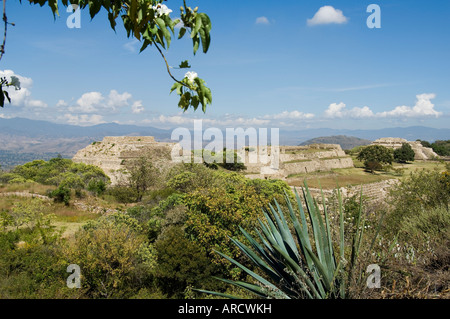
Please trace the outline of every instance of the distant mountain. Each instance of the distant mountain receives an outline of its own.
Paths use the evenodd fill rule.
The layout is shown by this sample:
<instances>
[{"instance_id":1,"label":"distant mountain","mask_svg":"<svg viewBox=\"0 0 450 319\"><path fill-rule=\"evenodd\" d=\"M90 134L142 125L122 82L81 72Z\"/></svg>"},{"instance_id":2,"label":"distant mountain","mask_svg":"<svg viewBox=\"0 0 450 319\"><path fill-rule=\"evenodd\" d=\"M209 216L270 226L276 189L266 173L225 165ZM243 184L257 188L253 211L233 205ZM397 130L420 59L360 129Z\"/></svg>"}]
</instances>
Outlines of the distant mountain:
<instances>
[{"instance_id":1,"label":"distant mountain","mask_svg":"<svg viewBox=\"0 0 450 319\"><path fill-rule=\"evenodd\" d=\"M292 130L294 131L280 130L280 145L298 145L310 139L318 137L329 136L343 135L356 137L373 141L379 138L386 137L397 137L406 139L409 141L414 141L418 139L425 140L430 142L438 140L446 140L450 139L450 129L437 129L428 127L417 126L403 127L363 130L337 129L330 129L326 128L320 129Z\"/></svg>"},{"instance_id":2,"label":"distant mountain","mask_svg":"<svg viewBox=\"0 0 450 319\"><path fill-rule=\"evenodd\" d=\"M314 144L339 144L343 150L351 149L358 146L367 145L371 143L372 141L351 136L341 135L336 135L338 136L333 136L319 137L308 140L300 144L300 146Z\"/></svg>"},{"instance_id":3,"label":"distant mountain","mask_svg":"<svg viewBox=\"0 0 450 319\"><path fill-rule=\"evenodd\" d=\"M94 141L100 141L106 136L154 136L157 141L170 141L172 130L167 130L150 127L110 123L84 127L80 126L54 123L45 121L20 118L14 118L8 119L0 118L0 151L8 151L5 155L10 163L15 163L33 157L39 158L42 154L60 154L64 157L71 157L80 149L85 147ZM412 141L419 139L431 142L450 139L450 129L437 129L417 126L402 128L389 128L374 130L363 130L331 129L325 128L321 129L289 130L280 130L279 134L280 140L280 145L299 145L305 142L312 143L308 140L320 137L328 137L345 136L352 139L373 140L384 137L399 137ZM344 149L348 148L353 144L344 144L344 138L340 137L339 143ZM14 159L14 153L21 155ZM327 139L327 143L333 142Z\"/></svg>"},{"instance_id":4,"label":"distant mountain","mask_svg":"<svg viewBox=\"0 0 450 319\"><path fill-rule=\"evenodd\" d=\"M71 157L80 149L95 141L101 140L106 136L153 136L160 141L168 141L170 138L170 131L156 128L130 125L121 125L114 123L102 124L84 127L80 126L53 123L45 121L35 120L20 118L4 119L0 118L0 150L4 150L21 153L59 153L62 155Z\"/></svg>"},{"instance_id":5,"label":"distant mountain","mask_svg":"<svg viewBox=\"0 0 450 319\"><path fill-rule=\"evenodd\" d=\"M131 125L123 125L115 123L109 123L90 126L81 126L61 124L38 120L33 120L22 118L16 118L6 119L0 118L0 135L6 134L15 136L32 137L59 138L69 138L90 137L94 139L99 139L105 136L114 136L133 135L152 136L164 139L170 138L170 131L157 128Z\"/></svg>"}]
</instances>

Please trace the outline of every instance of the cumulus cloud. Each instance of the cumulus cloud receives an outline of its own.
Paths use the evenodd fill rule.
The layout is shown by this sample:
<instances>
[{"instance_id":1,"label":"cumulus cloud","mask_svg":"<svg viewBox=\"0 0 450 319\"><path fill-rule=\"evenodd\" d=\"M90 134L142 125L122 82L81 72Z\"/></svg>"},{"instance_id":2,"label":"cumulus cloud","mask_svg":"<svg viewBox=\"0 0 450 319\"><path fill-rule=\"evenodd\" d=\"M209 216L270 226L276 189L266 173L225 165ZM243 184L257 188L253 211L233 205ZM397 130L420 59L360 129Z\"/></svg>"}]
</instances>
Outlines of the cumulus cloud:
<instances>
[{"instance_id":1,"label":"cumulus cloud","mask_svg":"<svg viewBox=\"0 0 450 319\"><path fill-rule=\"evenodd\" d=\"M138 100L140 101L135 101L132 105L132 113L134 114L138 114L144 111L144 106L142 105L142 101Z\"/></svg>"},{"instance_id":2,"label":"cumulus cloud","mask_svg":"<svg viewBox=\"0 0 450 319\"><path fill-rule=\"evenodd\" d=\"M199 118L189 117L185 115L174 115L170 116L160 115L159 117L152 119L147 119L142 122L147 123L160 124L183 125L192 125L195 120L202 120L203 125L212 126L218 126L222 127L229 126L233 127L240 126L259 126L268 124L270 121L265 119L255 118L247 118L236 116L225 116L221 119L205 118Z\"/></svg>"},{"instance_id":3,"label":"cumulus cloud","mask_svg":"<svg viewBox=\"0 0 450 319\"><path fill-rule=\"evenodd\" d=\"M311 113L304 113L299 111L295 111L287 112L289 111L284 111L282 112L277 114L271 115L265 115L264 118L267 119L279 120L282 119L297 119L295 120L304 119L312 119L315 115Z\"/></svg>"},{"instance_id":4,"label":"cumulus cloud","mask_svg":"<svg viewBox=\"0 0 450 319\"><path fill-rule=\"evenodd\" d=\"M344 16L343 12L342 11L331 6L324 6L319 9L311 19L307 19L307 25L310 26L329 24L342 24L347 22L348 18Z\"/></svg>"},{"instance_id":5,"label":"cumulus cloud","mask_svg":"<svg viewBox=\"0 0 450 319\"><path fill-rule=\"evenodd\" d=\"M269 25L270 23L270 22L267 17L263 16L256 18L255 24L262 25Z\"/></svg>"},{"instance_id":6,"label":"cumulus cloud","mask_svg":"<svg viewBox=\"0 0 450 319\"><path fill-rule=\"evenodd\" d=\"M121 108L130 106L130 103L132 99L132 95L128 92L120 93L115 90L111 90L107 97L103 96L103 94L99 92L89 92L85 93L77 100L75 104L67 107L67 110L72 113L92 113L117 112ZM57 105L61 107L67 106L67 102L60 100Z\"/></svg>"},{"instance_id":7,"label":"cumulus cloud","mask_svg":"<svg viewBox=\"0 0 450 319\"><path fill-rule=\"evenodd\" d=\"M102 116L97 114L90 115L86 114L77 115L66 113L68 114L65 114L61 117L59 119L73 125L78 125L83 126L94 125L98 124L105 123Z\"/></svg>"},{"instance_id":8,"label":"cumulus cloud","mask_svg":"<svg viewBox=\"0 0 450 319\"><path fill-rule=\"evenodd\" d=\"M393 110L377 114L381 117L436 117L436 118L442 115L442 112L439 112L434 109L435 105L430 101L436 97L436 95L432 93L430 94L424 94L416 95L417 100L415 105L413 107L405 106L398 106Z\"/></svg>"},{"instance_id":9,"label":"cumulus cloud","mask_svg":"<svg viewBox=\"0 0 450 319\"><path fill-rule=\"evenodd\" d=\"M31 90L33 85L33 79L16 74L11 70L0 71L0 77L5 77L9 81L11 81L11 77L14 76L18 78L20 82L20 89L18 90L13 87L9 87L5 88L9 95L11 99L11 103L13 106L22 107L33 109L47 108L48 106L45 102L32 98L32 94Z\"/></svg>"},{"instance_id":10,"label":"cumulus cloud","mask_svg":"<svg viewBox=\"0 0 450 319\"><path fill-rule=\"evenodd\" d=\"M129 101L132 97L131 93L125 92L121 94L120 94L115 90L111 90L109 96L108 95L107 106L109 107L113 110L115 110L121 107L129 105Z\"/></svg>"},{"instance_id":11,"label":"cumulus cloud","mask_svg":"<svg viewBox=\"0 0 450 319\"><path fill-rule=\"evenodd\" d=\"M330 104L328 108L325 112L325 117L330 118L342 118L344 115L344 110L346 106L343 102L339 103L340 104L334 103Z\"/></svg>"},{"instance_id":12,"label":"cumulus cloud","mask_svg":"<svg viewBox=\"0 0 450 319\"><path fill-rule=\"evenodd\" d=\"M407 118L438 117L444 114L433 109L435 105L430 101L437 96L434 94L424 94L416 95L417 102L413 107L407 106L396 106L393 110L375 113L367 106L361 108L357 107L350 109L346 109L346 105L343 103L331 103L323 115L327 118L352 118L356 119L369 118Z\"/></svg>"}]
</instances>

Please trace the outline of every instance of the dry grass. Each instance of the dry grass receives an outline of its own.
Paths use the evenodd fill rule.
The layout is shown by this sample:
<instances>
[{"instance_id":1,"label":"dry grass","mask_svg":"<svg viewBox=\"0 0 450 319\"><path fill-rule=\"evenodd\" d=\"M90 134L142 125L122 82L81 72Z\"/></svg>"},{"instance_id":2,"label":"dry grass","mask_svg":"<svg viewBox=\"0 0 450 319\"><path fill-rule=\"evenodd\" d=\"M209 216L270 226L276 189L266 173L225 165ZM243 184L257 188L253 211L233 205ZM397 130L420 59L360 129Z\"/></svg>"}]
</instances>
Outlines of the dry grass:
<instances>
[{"instance_id":1,"label":"dry grass","mask_svg":"<svg viewBox=\"0 0 450 319\"><path fill-rule=\"evenodd\" d=\"M57 188L54 186L48 185L44 185L37 183L31 182L29 183L19 183L0 185L0 193L17 192L27 192L42 195L46 195L49 190L53 190Z\"/></svg>"},{"instance_id":2,"label":"dry grass","mask_svg":"<svg viewBox=\"0 0 450 319\"><path fill-rule=\"evenodd\" d=\"M306 178L309 187L316 188L322 187L324 189L335 189L338 185L341 187L350 186L354 186L371 183L379 182L390 179L400 179L404 178L414 171L426 169L436 169L441 171L445 171L445 164L437 161L418 161L408 164L393 164L393 170L385 172L386 171L378 171L373 174L365 171L363 167L363 164L355 159L353 159L355 167L353 168L336 169L326 172L314 172L303 174L289 175L287 181L289 185L298 187L303 186L303 182Z\"/></svg>"}]
</instances>

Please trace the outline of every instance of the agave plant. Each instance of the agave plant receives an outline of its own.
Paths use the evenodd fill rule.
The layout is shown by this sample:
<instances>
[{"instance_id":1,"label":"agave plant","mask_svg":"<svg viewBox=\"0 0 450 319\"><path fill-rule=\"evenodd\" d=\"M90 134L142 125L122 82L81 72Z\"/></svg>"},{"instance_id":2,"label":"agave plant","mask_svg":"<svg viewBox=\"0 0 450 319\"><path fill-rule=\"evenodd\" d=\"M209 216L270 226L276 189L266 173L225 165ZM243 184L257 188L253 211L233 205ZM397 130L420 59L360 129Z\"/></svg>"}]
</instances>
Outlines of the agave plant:
<instances>
[{"instance_id":1,"label":"agave plant","mask_svg":"<svg viewBox=\"0 0 450 319\"><path fill-rule=\"evenodd\" d=\"M344 219L341 195L338 188L339 212L339 244L333 242L327 209L323 192L321 193L323 208L321 212L317 202L311 195L306 182L302 191L305 203L308 219L297 191L294 189L300 220L294 210L289 197L285 192L286 203L291 222L289 227L288 222L282 209L275 199L275 207L269 204L269 209L263 210L264 220L259 219L260 229L255 230L259 240L254 238L242 228L240 229L249 243L250 247L235 239L230 238L255 265L259 271L253 271L235 260L224 254L216 252L244 271L254 279L253 283L216 278L225 282L247 290L254 294L259 298L281 298L285 299L304 298L320 299L331 298L344 298L348 296L348 284L352 279L354 269L358 256L364 228L364 218L362 218L362 193L351 245L349 261L345 260L345 252L346 244L344 238ZM198 290L202 292L229 298L237 297L217 292Z\"/></svg>"}]
</instances>

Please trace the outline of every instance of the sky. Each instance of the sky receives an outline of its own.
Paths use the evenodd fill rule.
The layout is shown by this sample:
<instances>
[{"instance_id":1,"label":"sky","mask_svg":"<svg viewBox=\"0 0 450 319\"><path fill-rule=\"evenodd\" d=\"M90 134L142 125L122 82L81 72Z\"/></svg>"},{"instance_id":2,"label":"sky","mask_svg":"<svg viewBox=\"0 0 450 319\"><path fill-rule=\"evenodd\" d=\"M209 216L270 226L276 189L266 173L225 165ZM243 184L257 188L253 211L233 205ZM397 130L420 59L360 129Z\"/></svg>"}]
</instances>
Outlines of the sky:
<instances>
[{"instance_id":1,"label":"sky","mask_svg":"<svg viewBox=\"0 0 450 319\"><path fill-rule=\"evenodd\" d=\"M196 73L205 80L213 95L213 102L204 114L201 110L184 112L177 107L178 95L169 93L173 83L158 52L152 47L139 54L140 43L126 34L119 21L116 33L112 30L103 11L91 21L87 11L81 12L80 28L68 28L67 21L71 14L61 7L59 17L54 18L49 8L12 0L5 2L8 21L16 24L7 28L6 52L0 62L0 77L17 76L21 82L21 90L9 89L12 102L0 110L1 118L22 117L83 126L112 122L163 128L191 127L195 119L202 119L205 127L260 127L298 130L312 128L357 129L373 129L390 127L425 126L436 128L450 128L450 0L421 1L407 0L333 1L309 0L303 1L229 0L225 1L187 0L188 5L208 14L212 20L211 47L206 55L199 51L194 57L190 38L174 39L166 55L170 65L175 66L187 59ZM170 0L164 3L173 10L170 17L177 17L182 0ZM375 11L367 9L372 4L378 5L380 19L373 20ZM174 70L175 77L183 78L186 70ZM379 23L379 28L370 28L367 20Z\"/></svg>"}]
</instances>

